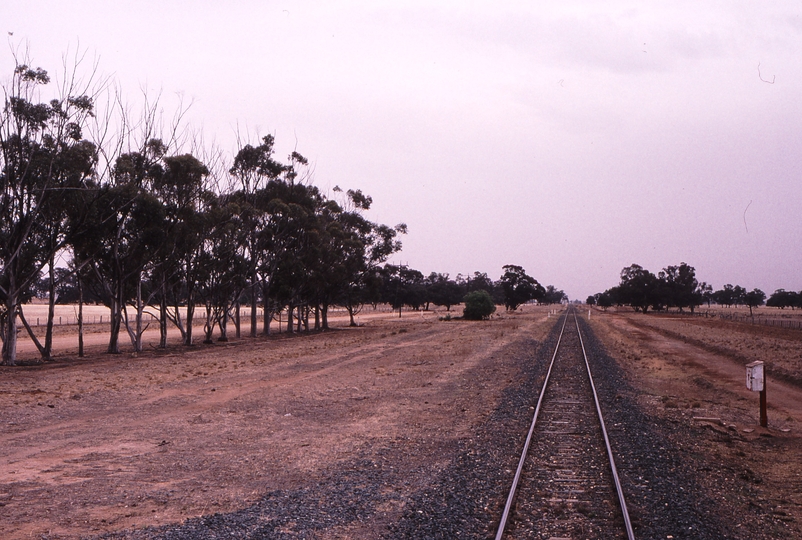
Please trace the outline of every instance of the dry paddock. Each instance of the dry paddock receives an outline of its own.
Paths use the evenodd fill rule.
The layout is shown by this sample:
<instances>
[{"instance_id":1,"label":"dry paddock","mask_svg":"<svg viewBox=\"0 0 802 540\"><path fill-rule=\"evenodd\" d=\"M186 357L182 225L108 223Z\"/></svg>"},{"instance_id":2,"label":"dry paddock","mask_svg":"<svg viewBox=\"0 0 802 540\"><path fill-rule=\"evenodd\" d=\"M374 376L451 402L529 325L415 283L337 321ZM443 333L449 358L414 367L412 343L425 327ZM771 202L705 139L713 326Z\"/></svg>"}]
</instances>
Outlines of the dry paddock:
<instances>
[{"instance_id":1,"label":"dry paddock","mask_svg":"<svg viewBox=\"0 0 802 540\"><path fill-rule=\"evenodd\" d=\"M440 321L435 313L367 317L362 327L291 336L234 340L230 343L108 356L96 349L83 361L68 354L47 365L0 369L0 535L4 538L74 538L98 536L136 538L304 537L309 538L484 538L493 532L529 418L529 411L553 337L549 307L526 307L522 313L501 314L488 322ZM802 478L800 391L797 385L770 380L770 429L756 427L756 398L742 387L743 362L758 353L740 344L749 331L737 326L628 314L594 312L590 318L591 340L612 427L640 538L779 538L800 533ZM797 334L763 336L763 350L793 350Z\"/></svg>"}]
</instances>

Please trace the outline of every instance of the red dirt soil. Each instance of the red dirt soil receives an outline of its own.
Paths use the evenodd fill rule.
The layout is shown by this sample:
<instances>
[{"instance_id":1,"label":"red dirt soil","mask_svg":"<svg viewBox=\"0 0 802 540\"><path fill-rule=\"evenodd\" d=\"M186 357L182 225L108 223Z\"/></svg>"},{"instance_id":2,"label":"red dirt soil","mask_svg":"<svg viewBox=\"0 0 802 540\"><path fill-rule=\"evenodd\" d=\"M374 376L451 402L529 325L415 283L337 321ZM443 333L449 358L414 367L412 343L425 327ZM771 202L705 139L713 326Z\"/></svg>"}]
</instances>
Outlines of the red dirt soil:
<instances>
[{"instance_id":1,"label":"red dirt soil","mask_svg":"<svg viewBox=\"0 0 802 540\"><path fill-rule=\"evenodd\" d=\"M68 353L45 365L0 368L0 538L70 538L182 521L188 518L246 507L272 490L297 487L321 470L345 462L365 446L404 439L412 450L403 465L422 472L406 485L386 488L411 492L426 485L452 458L440 448L471 433L493 410L516 372L499 350L522 339L542 340L554 322L547 307L526 306L523 313L503 314L486 323L438 320L439 313L363 316L361 328L340 327L330 332L235 340L228 343L186 348L175 345L162 353L149 346L145 354L103 355L105 336L99 332L85 360ZM748 504L769 507L776 518L797 527L802 518L802 389L772 377L773 365L781 366L784 380L802 377L802 368L794 355L800 352L800 331L761 328L709 319L593 311L589 321L611 355L619 361L648 411L687 425L706 426L714 436L698 440L692 451L713 466L698 479L732 519L748 519ZM762 358L768 364L769 429L758 427L758 396L745 388L744 362ZM398 519L404 509L399 502L361 530L329 531L327 538L372 538ZM733 498L731 470L755 480L753 502ZM76 337L61 329L56 348L74 347ZM30 349L21 357L36 358Z\"/></svg>"},{"instance_id":2,"label":"red dirt soil","mask_svg":"<svg viewBox=\"0 0 802 540\"><path fill-rule=\"evenodd\" d=\"M15 538L43 535L68 538L171 522L247 506L269 491L299 485L311 473L351 457L361 445L402 437L435 449L418 457L433 475L443 464L433 443L470 435L472 425L492 410L509 378L504 359L492 359L495 352L514 339L545 335L551 325L545 308L528 308L523 314L498 316L488 323L438 321L435 313L397 315L383 314L359 328L342 327L329 332L244 340L187 349L176 345L165 353L109 355L95 353L81 361L69 356L43 366L0 368L0 537ZM480 365L488 365L487 378L465 381L462 375ZM403 508L386 508L387 520L399 515ZM370 537L374 534L363 532L354 537Z\"/></svg>"}]
</instances>

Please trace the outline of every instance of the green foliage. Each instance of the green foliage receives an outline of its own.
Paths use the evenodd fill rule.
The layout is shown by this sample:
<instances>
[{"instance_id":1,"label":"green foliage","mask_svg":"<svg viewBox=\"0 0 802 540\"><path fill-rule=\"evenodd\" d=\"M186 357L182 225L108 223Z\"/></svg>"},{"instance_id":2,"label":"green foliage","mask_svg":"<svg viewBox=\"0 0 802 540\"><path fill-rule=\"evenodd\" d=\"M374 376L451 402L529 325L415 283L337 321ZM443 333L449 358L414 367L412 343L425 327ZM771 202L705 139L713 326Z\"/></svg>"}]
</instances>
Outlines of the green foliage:
<instances>
[{"instance_id":1,"label":"green foliage","mask_svg":"<svg viewBox=\"0 0 802 540\"><path fill-rule=\"evenodd\" d=\"M403 265L399 266L388 264L383 267L383 280L382 299L396 309L400 309L405 305L417 311L426 304L426 283L423 274L419 271Z\"/></svg>"},{"instance_id":2,"label":"green foliage","mask_svg":"<svg viewBox=\"0 0 802 540\"><path fill-rule=\"evenodd\" d=\"M463 315L464 318L470 320L483 320L487 319L495 312L496 308L491 296L487 291L481 289L469 293L464 297L463 301L465 305Z\"/></svg>"},{"instance_id":3,"label":"green foliage","mask_svg":"<svg viewBox=\"0 0 802 540\"><path fill-rule=\"evenodd\" d=\"M504 292L504 303L507 310L514 311L520 305L528 301L542 299L546 293L545 289L532 277L526 274L522 267L514 265L507 265L503 267L504 273L500 279L500 284Z\"/></svg>"},{"instance_id":4,"label":"green foliage","mask_svg":"<svg viewBox=\"0 0 802 540\"><path fill-rule=\"evenodd\" d=\"M613 299L613 295L609 291L607 292L598 294L596 300L596 304L604 310L606 311L606 309L614 304Z\"/></svg>"},{"instance_id":5,"label":"green foliage","mask_svg":"<svg viewBox=\"0 0 802 540\"><path fill-rule=\"evenodd\" d=\"M649 308L657 311L676 306L680 311L688 307L692 313L696 307L705 303L715 302L728 307L742 305L749 307L751 315L753 309L764 304L781 308L798 306L802 293L787 292L782 289L777 290L766 303L766 294L759 289L749 291L738 285L727 284L721 289L714 292L712 286L696 279L694 268L684 262L679 265L666 267L656 276L636 263L621 270L621 284L606 291L589 297L586 303L604 308L614 305L628 304L637 311L647 312Z\"/></svg>"},{"instance_id":6,"label":"green foliage","mask_svg":"<svg viewBox=\"0 0 802 540\"><path fill-rule=\"evenodd\" d=\"M31 68L27 63L17 62L11 80L3 85L4 100L0 108L0 300L4 306L0 311L5 314L0 330L2 341L2 364L13 365L16 360L16 320L19 307L29 295L43 268L52 266L55 255L68 244L67 220L69 211L78 209L78 194L90 183L96 156L94 144L81 140L82 127L93 113L91 99L77 91L68 72L63 79L69 82L59 87L60 97L46 102L36 102L40 87L51 82L48 73L40 68ZM42 356L49 357L49 349Z\"/></svg>"},{"instance_id":7,"label":"green foliage","mask_svg":"<svg viewBox=\"0 0 802 540\"><path fill-rule=\"evenodd\" d=\"M554 285L548 285L542 298L541 303L548 304L559 304L564 301L568 301L568 297L563 290L558 290Z\"/></svg>"},{"instance_id":8,"label":"green foliage","mask_svg":"<svg viewBox=\"0 0 802 540\"><path fill-rule=\"evenodd\" d=\"M661 306L676 307L681 311L685 308L690 308L692 313L695 307L703 303L703 291L695 276L695 269L683 262L678 266L668 266L659 273L659 282L657 303Z\"/></svg>"},{"instance_id":9,"label":"green foliage","mask_svg":"<svg viewBox=\"0 0 802 540\"><path fill-rule=\"evenodd\" d=\"M744 295L744 300L745 304L749 307L751 317L753 308L759 307L764 304L766 298L766 294L761 290L756 288L749 292Z\"/></svg>"},{"instance_id":10,"label":"green foliage","mask_svg":"<svg viewBox=\"0 0 802 540\"><path fill-rule=\"evenodd\" d=\"M649 307L654 305L658 300L658 286L659 282L657 278L654 274L637 264L622 269L620 276L621 280L619 287L620 299L622 303L631 305L637 311L641 311L645 314Z\"/></svg>"},{"instance_id":11,"label":"green foliage","mask_svg":"<svg viewBox=\"0 0 802 540\"><path fill-rule=\"evenodd\" d=\"M776 307L782 309L789 307L793 308L802 307L802 293L798 293L793 291L786 291L783 289L778 289L772 294L766 302L766 306L771 307Z\"/></svg>"},{"instance_id":12,"label":"green foliage","mask_svg":"<svg viewBox=\"0 0 802 540\"><path fill-rule=\"evenodd\" d=\"M445 306L448 312L450 307L459 303L462 299L464 295L463 288L456 281L449 279L449 275L440 273L432 272L426 280L427 292L427 300L438 306Z\"/></svg>"},{"instance_id":13,"label":"green foliage","mask_svg":"<svg viewBox=\"0 0 802 540\"><path fill-rule=\"evenodd\" d=\"M743 287L737 285L733 286L732 284L726 284L723 288L712 293L712 298L717 304L724 305L728 307L735 305L739 305L744 304L744 298L747 292Z\"/></svg>"}]
</instances>

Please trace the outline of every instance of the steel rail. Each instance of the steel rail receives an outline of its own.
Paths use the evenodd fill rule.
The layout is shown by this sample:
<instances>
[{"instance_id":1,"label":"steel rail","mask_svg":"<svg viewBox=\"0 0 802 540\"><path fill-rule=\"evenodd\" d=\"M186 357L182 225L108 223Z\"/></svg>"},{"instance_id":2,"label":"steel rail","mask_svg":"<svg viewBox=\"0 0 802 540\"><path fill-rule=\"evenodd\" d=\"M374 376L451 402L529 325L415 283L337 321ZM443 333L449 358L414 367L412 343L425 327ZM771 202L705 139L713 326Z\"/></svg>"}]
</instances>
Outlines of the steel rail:
<instances>
[{"instance_id":1,"label":"steel rail","mask_svg":"<svg viewBox=\"0 0 802 540\"><path fill-rule=\"evenodd\" d=\"M626 529L628 540L634 540L635 538L625 500L608 435L592 375L589 363L575 310L574 309L573 313L577 330L590 383L596 408L604 439L611 469Z\"/></svg>"},{"instance_id":2,"label":"steel rail","mask_svg":"<svg viewBox=\"0 0 802 540\"><path fill-rule=\"evenodd\" d=\"M518 485L541 407L542 401L546 391L568 318L569 312L566 312L558 340L540 393L527 437L521 455L519 462L496 535L494 540L502 540L516 493ZM594 401L604 440L615 486L626 529L628 540L635 540L635 538L615 462L592 375L586 351L579 327L575 309L568 310L573 314Z\"/></svg>"},{"instance_id":3,"label":"steel rail","mask_svg":"<svg viewBox=\"0 0 802 540\"><path fill-rule=\"evenodd\" d=\"M568 317L566 312L557 343L538 399L533 417L513 481L505 506L495 539L500 540L502 539L511 508L514 500L520 478L524 465L542 403L551 374L554 363L563 335Z\"/></svg>"}]
</instances>

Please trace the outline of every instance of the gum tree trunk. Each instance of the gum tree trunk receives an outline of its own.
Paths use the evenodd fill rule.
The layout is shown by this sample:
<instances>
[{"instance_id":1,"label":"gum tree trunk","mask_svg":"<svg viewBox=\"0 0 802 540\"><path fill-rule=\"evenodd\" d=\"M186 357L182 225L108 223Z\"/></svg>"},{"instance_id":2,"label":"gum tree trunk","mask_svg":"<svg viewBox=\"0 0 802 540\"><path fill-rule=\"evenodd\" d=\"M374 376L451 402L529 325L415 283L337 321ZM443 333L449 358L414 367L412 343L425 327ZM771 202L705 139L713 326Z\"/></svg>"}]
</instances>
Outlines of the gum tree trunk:
<instances>
[{"instance_id":1,"label":"gum tree trunk","mask_svg":"<svg viewBox=\"0 0 802 540\"><path fill-rule=\"evenodd\" d=\"M12 366L16 365L16 354L17 336L16 315L18 307L18 293L16 289L16 282L14 274L10 272L9 279L9 284L6 302L6 315L3 326L2 335L3 339L2 350L2 365Z\"/></svg>"}]
</instances>

